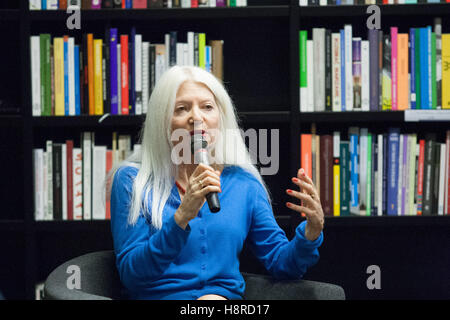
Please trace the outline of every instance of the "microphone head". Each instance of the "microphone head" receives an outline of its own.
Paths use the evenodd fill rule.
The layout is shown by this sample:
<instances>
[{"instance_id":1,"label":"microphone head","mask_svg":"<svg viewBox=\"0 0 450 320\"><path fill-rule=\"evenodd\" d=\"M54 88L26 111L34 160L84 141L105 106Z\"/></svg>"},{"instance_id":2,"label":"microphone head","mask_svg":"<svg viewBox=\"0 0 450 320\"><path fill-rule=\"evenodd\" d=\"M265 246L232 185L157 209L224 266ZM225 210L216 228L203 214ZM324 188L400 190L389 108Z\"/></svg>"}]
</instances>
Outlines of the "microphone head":
<instances>
[{"instance_id":1,"label":"microphone head","mask_svg":"<svg viewBox=\"0 0 450 320\"><path fill-rule=\"evenodd\" d=\"M191 150L192 154L201 149L205 149L208 145L207 141L205 140L203 135L201 134L193 134L191 137Z\"/></svg>"}]
</instances>

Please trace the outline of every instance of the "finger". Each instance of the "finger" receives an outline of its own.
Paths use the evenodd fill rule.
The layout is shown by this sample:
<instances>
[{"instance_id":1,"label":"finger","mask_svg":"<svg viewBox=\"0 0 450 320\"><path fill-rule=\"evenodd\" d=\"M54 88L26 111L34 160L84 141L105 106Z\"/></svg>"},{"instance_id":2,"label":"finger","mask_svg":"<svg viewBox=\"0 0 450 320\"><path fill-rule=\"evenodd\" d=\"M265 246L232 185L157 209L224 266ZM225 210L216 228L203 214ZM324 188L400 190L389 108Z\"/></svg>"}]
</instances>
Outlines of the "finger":
<instances>
[{"instance_id":1,"label":"finger","mask_svg":"<svg viewBox=\"0 0 450 320\"><path fill-rule=\"evenodd\" d=\"M295 211L300 213L304 213L307 217L308 218L312 217L314 215L314 211L306 207L299 205L294 204L290 202L287 202L286 205L289 208Z\"/></svg>"},{"instance_id":2,"label":"finger","mask_svg":"<svg viewBox=\"0 0 450 320\"><path fill-rule=\"evenodd\" d=\"M212 192L215 192L220 193L221 191L221 189L219 187L215 186L208 186L206 187L205 187L198 192L198 194L204 197L208 194Z\"/></svg>"},{"instance_id":3,"label":"finger","mask_svg":"<svg viewBox=\"0 0 450 320\"><path fill-rule=\"evenodd\" d=\"M205 187L209 185L213 185L221 187L220 186L220 180L213 177L207 176L205 179L201 180L201 183L203 187Z\"/></svg>"},{"instance_id":4,"label":"finger","mask_svg":"<svg viewBox=\"0 0 450 320\"><path fill-rule=\"evenodd\" d=\"M309 194L314 196L315 199L319 199L319 196L316 188L312 185L308 183L297 178L292 178L292 180L296 185L300 187L302 191L304 191Z\"/></svg>"},{"instance_id":5,"label":"finger","mask_svg":"<svg viewBox=\"0 0 450 320\"><path fill-rule=\"evenodd\" d=\"M209 176L213 177L218 180L220 180L220 176L214 171L206 170L205 171L201 173L194 179L195 181L207 179L206 178Z\"/></svg>"},{"instance_id":6,"label":"finger","mask_svg":"<svg viewBox=\"0 0 450 320\"><path fill-rule=\"evenodd\" d=\"M286 190L287 194L288 194L300 200L302 200L308 204L313 207L317 204L315 200L308 194L307 194L289 189Z\"/></svg>"},{"instance_id":7,"label":"finger","mask_svg":"<svg viewBox=\"0 0 450 320\"><path fill-rule=\"evenodd\" d=\"M300 168L298 172L297 177L302 180L305 181L310 184L315 188L317 187L315 185L311 178L307 176L303 168Z\"/></svg>"}]
</instances>

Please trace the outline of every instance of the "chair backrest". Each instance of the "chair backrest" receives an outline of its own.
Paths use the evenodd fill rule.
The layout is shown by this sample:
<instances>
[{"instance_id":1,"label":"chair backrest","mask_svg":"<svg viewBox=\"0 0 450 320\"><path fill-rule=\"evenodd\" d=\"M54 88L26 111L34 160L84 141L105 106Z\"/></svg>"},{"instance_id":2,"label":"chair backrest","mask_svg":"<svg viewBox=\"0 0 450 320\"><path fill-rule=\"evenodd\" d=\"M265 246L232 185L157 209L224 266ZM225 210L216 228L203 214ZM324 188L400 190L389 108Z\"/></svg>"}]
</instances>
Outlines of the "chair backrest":
<instances>
[{"instance_id":1,"label":"chair backrest","mask_svg":"<svg viewBox=\"0 0 450 320\"><path fill-rule=\"evenodd\" d=\"M71 300L99 300L118 299L122 298L123 288L115 264L115 255L111 249L106 251L99 251L86 254L75 258L66 262L55 269L48 277L45 282L44 289L44 299ZM75 275L69 272L72 270L79 270L80 282L80 288L72 288L73 286L66 284L72 280L71 276Z\"/></svg>"}]
</instances>

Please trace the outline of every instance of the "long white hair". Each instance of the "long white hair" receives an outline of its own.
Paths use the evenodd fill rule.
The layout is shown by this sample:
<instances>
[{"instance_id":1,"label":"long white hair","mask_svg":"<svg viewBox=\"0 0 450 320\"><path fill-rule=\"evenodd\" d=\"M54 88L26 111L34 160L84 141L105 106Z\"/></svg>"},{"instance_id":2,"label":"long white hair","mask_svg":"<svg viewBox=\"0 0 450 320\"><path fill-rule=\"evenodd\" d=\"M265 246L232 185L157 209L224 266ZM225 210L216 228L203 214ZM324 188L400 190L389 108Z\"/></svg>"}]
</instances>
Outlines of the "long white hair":
<instances>
[{"instance_id":1,"label":"long white hair","mask_svg":"<svg viewBox=\"0 0 450 320\"><path fill-rule=\"evenodd\" d=\"M141 151L135 152L122 162L115 164L106 177L105 182L107 197L110 198L110 193L114 176L118 169L125 166L132 166L138 168L138 172L133 184L131 204L128 219L129 225L134 225L137 221L142 210L143 215L151 219L152 226L158 229L162 228L162 215L163 209L171 193L176 175L176 166L171 160L171 155L173 144L171 140L171 122L174 110L177 90L184 81L192 81L205 84L214 95L219 109L220 119L220 131L235 132L239 131L235 108L230 97L221 83L215 76L199 67L187 66L173 66L164 73L156 84L149 100L147 115L140 134ZM225 135L221 134L215 143L215 162L226 166L235 165L239 166L251 174L260 181L266 192L270 202L270 196L267 187L258 170L253 164L242 135L233 135L233 139L227 139Z\"/></svg>"}]
</instances>

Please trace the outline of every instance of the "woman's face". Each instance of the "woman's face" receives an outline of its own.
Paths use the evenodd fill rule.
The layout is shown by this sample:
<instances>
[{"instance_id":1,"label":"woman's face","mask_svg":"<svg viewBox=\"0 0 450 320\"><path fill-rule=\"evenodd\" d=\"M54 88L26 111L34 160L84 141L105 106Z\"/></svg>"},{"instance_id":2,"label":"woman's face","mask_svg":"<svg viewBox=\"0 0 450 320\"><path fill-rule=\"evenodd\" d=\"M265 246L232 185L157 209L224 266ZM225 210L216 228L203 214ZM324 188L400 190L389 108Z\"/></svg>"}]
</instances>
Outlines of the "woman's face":
<instances>
[{"instance_id":1,"label":"woman's face","mask_svg":"<svg viewBox=\"0 0 450 320\"><path fill-rule=\"evenodd\" d=\"M213 144L215 140L214 138L215 134L219 128L220 118L220 112L215 100L215 97L208 87L201 83L190 81L185 81L180 86L177 92L174 111L171 123L172 132L177 129L186 129L191 135L195 133L203 133L205 139L209 145Z\"/></svg>"}]
</instances>

